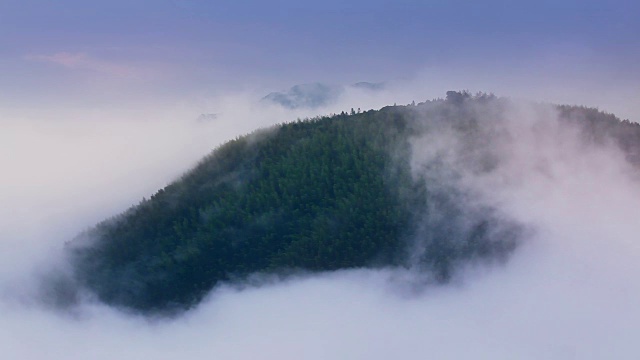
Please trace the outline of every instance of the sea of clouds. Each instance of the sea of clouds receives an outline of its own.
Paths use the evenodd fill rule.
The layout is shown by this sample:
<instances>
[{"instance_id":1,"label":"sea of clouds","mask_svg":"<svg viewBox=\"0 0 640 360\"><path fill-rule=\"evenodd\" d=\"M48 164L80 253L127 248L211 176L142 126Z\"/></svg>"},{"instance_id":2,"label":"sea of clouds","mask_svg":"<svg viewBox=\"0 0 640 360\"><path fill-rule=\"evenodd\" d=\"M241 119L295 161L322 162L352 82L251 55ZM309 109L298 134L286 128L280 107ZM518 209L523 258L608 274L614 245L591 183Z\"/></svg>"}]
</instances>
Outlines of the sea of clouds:
<instances>
[{"instance_id":1,"label":"sea of clouds","mask_svg":"<svg viewBox=\"0 0 640 360\"><path fill-rule=\"evenodd\" d=\"M437 154L460 176L457 184L474 195L471 201L489 205L529 229L526 239L505 264L467 266L451 284L412 291L420 275L409 269L354 270L298 276L247 287L222 286L215 289L200 306L174 319L156 319L125 313L88 300L71 309L60 310L45 301L47 275L65 268L62 246L78 232L146 198L190 168L198 159L225 141L258 128L314 115L422 101L445 93L416 94L391 88L373 93L353 88L326 108L289 110L260 102L255 94L237 93L193 104L132 110L94 109L62 109L51 114L28 111L2 110L0 139L2 172L0 186L0 351L6 359L142 359L206 359L214 357L228 359L380 359L421 357L439 359L637 359L640 354L636 337L640 316L640 260L639 223L640 185L637 171L614 145L585 143L577 128L561 123L553 107L515 101L498 117L486 113L487 128L500 133L487 146L499 160L495 170L479 174L471 168L461 140L451 133L414 139L412 164L416 173ZM206 121L196 121L202 113L217 113Z\"/></svg>"}]
</instances>

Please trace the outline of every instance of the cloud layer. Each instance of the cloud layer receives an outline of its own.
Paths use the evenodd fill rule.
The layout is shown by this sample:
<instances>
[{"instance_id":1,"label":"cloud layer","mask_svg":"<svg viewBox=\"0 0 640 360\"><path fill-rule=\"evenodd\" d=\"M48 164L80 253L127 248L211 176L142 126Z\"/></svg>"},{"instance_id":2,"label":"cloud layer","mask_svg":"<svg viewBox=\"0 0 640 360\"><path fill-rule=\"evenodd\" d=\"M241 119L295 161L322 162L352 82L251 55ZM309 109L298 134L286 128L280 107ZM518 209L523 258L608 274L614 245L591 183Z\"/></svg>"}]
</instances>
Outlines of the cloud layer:
<instances>
[{"instance_id":1,"label":"cloud layer","mask_svg":"<svg viewBox=\"0 0 640 360\"><path fill-rule=\"evenodd\" d=\"M59 260L55 251L76 232L137 202L180 174L202 155L221 142L250 130L313 113L254 104L257 97L232 96L199 104L198 112L221 114L207 123L196 121L198 115L182 108L165 108L141 113L86 113L53 122L31 117L16 119L5 115L0 141L9 151L2 154L4 175L2 179L0 295L0 348L6 358L34 359L53 358L138 359L142 357L203 359L214 356L232 359L265 358L325 358L374 359L421 357L460 359L635 359L639 355L634 334L640 320L640 287L634 279L640 274L638 234L640 230L634 211L640 204L637 172L615 146L585 144L576 128L557 122L558 115L552 107L513 102L502 113L480 112L490 141L483 149L498 157L498 166L492 171L478 174L470 164L461 139L442 131L438 137L417 139L414 144L414 167L417 171L435 154L444 154L447 164L462 176L458 185L474 193L473 201L489 205L532 229L530 237L506 264L492 267L470 266L453 285L413 291L420 277L408 270L347 271L299 277L242 288L220 287L200 307L174 320L148 319L122 313L87 300L71 312L54 311L35 302L38 273ZM355 91L322 112L338 112L355 106L367 109L385 101L403 101L403 94L379 93L363 96Z\"/></svg>"}]
</instances>

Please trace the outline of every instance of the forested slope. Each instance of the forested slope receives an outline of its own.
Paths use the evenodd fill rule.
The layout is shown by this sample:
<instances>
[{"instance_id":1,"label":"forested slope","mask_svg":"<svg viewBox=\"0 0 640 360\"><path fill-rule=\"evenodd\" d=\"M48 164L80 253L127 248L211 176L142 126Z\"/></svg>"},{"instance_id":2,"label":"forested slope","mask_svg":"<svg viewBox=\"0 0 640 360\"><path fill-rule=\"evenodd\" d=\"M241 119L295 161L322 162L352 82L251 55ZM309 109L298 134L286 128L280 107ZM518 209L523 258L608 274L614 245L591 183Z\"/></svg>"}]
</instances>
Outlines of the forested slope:
<instances>
[{"instance_id":1,"label":"forested slope","mask_svg":"<svg viewBox=\"0 0 640 360\"><path fill-rule=\"evenodd\" d=\"M104 302L147 312L188 307L196 303L217 283L241 278L255 272L320 271L360 267L417 266L437 281L448 281L457 263L471 259L502 259L515 248L522 233L520 226L494 213L490 208L474 209L473 217L465 207L464 190L441 186L431 177L411 170L412 139L426 132L435 131L442 122L468 137L470 142L483 130L475 108L499 108L504 100L491 96L449 92L446 100L435 100L416 105L387 107L377 111L336 115L283 124L235 139L217 148L182 177L139 204L83 233L68 245L77 280ZM560 106L560 112L568 119L587 116L591 128L610 133L633 155L637 146L640 132L637 126L592 109ZM481 145L473 145L471 151L478 153L479 171L491 171L491 161L484 162ZM421 246L417 260L415 254L416 238Z\"/></svg>"}]
</instances>

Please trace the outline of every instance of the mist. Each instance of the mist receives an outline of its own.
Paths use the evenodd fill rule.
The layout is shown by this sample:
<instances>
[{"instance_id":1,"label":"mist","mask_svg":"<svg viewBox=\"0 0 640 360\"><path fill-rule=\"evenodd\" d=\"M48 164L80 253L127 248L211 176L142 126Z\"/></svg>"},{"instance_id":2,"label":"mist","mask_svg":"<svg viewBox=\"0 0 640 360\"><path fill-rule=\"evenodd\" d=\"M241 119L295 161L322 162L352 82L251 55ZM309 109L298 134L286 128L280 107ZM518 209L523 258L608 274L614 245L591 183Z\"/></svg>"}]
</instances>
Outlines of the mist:
<instances>
[{"instance_id":1,"label":"mist","mask_svg":"<svg viewBox=\"0 0 640 360\"><path fill-rule=\"evenodd\" d=\"M444 163L449 172L438 177L455 180L455 185L469 193L467 206L489 206L500 216L527 227L526 237L506 262L495 264L465 264L447 286L421 286L423 275L415 269L352 270L256 281L247 286L223 285L214 289L200 306L175 318L151 318L123 312L83 297L75 308L60 310L43 303L43 274L65 267L62 246L80 231L135 204L187 171L197 160L223 142L255 129L310 116L426 100L406 91L395 91L394 87L379 93L351 90L325 108L290 110L257 102L258 93L243 92L181 104L133 110L68 110L52 114L7 112L2 114L1 153L3 172L0 189L0 313L0 350L6 359L64 358L125 359L153 358L162 359L247 358L374 359L421 357L456 359L636 359L639 355L634 334L640 320L640 287L634 279L640 275L640 246L636 240L640 225L635 219L640 200L638 170L613 143L598 144L585 141L578 127L559 120L559 113L551 106L513 100L500 109L474 109L483 129L479 142L470 149L465 140L443 125L437 133L413 139L412 167L416 176L424 173L426 166L436 158ZM495 165L481 172L474 164L489 156ZM196 121L203 112L219 114L207 122Z\"/></svg>"}]
</instances>

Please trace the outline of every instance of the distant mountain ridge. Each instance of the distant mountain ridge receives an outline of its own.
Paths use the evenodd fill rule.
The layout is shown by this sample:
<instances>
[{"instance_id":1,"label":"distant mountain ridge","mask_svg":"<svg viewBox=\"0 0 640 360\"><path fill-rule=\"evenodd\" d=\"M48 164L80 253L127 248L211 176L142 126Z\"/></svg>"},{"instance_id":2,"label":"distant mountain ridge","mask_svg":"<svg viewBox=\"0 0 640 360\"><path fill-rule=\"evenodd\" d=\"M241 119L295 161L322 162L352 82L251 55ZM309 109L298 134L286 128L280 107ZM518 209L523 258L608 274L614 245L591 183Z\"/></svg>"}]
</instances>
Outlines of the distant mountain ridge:
<instances>
[{"instance_id":1,"label":"distant mountain ridge","mask_svg":"<svg viewBox=\"0 0 640 360\"><path fill-rule=\"evenodd\" d=\"M292 109L303 108L316 108L330 104L338 100L343 93L349 88L363 89L370 91L379 91L385 88L385 83L359 82L348 86L334 85L330 85L319 83L312 83L295 85L285 92L273 92L265 96L262 101L280 105L286 108Z\"/></svg>"}]
</instances>

